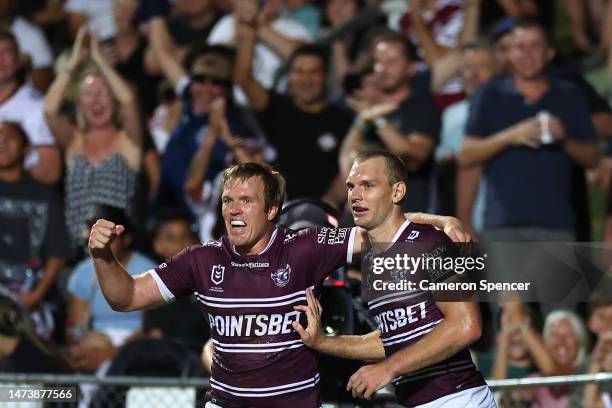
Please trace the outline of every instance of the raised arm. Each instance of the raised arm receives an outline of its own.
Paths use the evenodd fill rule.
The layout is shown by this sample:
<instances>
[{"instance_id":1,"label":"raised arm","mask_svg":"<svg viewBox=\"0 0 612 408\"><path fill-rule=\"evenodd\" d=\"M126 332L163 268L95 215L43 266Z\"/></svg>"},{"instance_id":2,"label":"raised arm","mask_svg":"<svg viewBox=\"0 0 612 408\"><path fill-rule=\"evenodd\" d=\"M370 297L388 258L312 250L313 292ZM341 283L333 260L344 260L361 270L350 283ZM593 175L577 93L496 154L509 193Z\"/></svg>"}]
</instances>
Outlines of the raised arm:
<instances>
[{"instance_id":1,"label":"raised arm","mask_svg":"<svg viewBox=\"0 0 612 408\"><path fill-rule=\"evenodd\" d=\"M294 306L294 309L306 313L308 325L306 329L297 321L293 323L293 327L297 331L305 345L320 352L336 356L341 358L370 361L378 361L385 358L385 354L382 342L378 330L365 335L359 335L325 336L321 331L321 320L322 308L319 302L315 297L310 287L306 292L307 305Z\"/></svg>"},{"instance_id":2,"label":"raised arm","mask_svg":"<svg viewBox=\"0 0 612 408\"><path fill-rule=\"evenodd\" d=\"M422 1L420 0L407 0L410 7L410 18L414 32L418 39L419 45L423 51L426 63L431 66L453 49L439 44L438 44L430 30L426 25L424 20L423 20L421 7Z\"/></svg>"},{"instance_id":3,"label":"raised arm","mask_svg":"<svg viewBox=\"0 0 612 408\"><path fill-rule=\"evenodd\" d=\"M158 61L162 71L174 88L182 78L186 77L187 73L178 58L178 50L173 41L169 33L165 19L160 16L149 19L149 42L154 54Z\"/></svg>"},{"instance_id":4,"label":"raised arm","mask_svg":"<svg viewBox=\"0 0 612 408\"><path fill-rule=\"evenodd\" d=\"M88 247L93 260L96 274L101 289L107 301L113 310L127 312L161 305L165 302L151 274L145 273L135 277L131 276L117 260L111 249L111 243L116 237L124 232L124 226L115 224L111 221L100 219L93 226L90 234Z\"/></svg>"},{"instance_id":5,"label":"raised arm","mask_svg":"<svg viewBox=\"0 0 612 408\"><path fill-rule=\"evenodd\" d=\"M75 72L84 60L86 55L86 51L84 47L84 39L86 34L86 30L83 26L78 32L72 50L70 57L65 66L57 75L47 92L44 101L43 112L46 120L51 130L59 145L65 149L70 143L74 135L74 125L68 118L60 113L67 89L73 78Z\"/></svg>"},{"instance_id":6,"label":"raised arm","mask_svg":"<svg viewBox=\"0 0 612 408\"><path fill-rule=\"evenodd\" d=\"M478 304L473 302L454 302L450 303L436 302L444 316L444 320L417 342L406 347L379 363L362 367L349 380L346 390L352 390L354 396L369 398L378 390L388 384L396 377L414 372L418 370L438 363L454 355L481 337L481 325Z\"/></svg>"},{"instance_id":7,"label":"raised arm","mask_svg":"<svg viewBox=\"0 0 612 408\"><path fill-rule=\"evenodd\" d=\"M130 138L135 142L138 147L142 142L142 136L141 119L138 101L134 92L130 86L116 71L106 60L100 51L98 38L92 35L91 40L91 48L90 52L92 60L96 65L110 88L114 96L119 102L121 110L121 114L124 128Z\"/></svg>"},{"instance_id":8,"label":"raised arm","mask_svg":"<svg viewBox=\"0 0 612 408\"><path fill-rule=\"evenodd\" d=\"M252 26L242 21L236 20L236 27L238 46L234 76L234 83L242 89L248 97L251 107L256 111L263 111L269 106L269 95L267 90L253 77L252 70L252 64L256 41L256 31Z\"/></svg>"}]
</instances>

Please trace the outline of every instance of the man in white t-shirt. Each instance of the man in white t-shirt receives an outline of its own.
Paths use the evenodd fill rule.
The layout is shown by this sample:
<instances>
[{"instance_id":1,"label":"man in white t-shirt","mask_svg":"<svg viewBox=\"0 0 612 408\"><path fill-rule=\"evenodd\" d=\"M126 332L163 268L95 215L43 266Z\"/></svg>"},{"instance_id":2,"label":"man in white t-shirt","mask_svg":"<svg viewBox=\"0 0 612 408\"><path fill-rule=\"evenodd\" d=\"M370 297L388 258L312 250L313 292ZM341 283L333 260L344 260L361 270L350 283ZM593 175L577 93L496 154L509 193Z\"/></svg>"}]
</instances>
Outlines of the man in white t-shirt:
<instances>
[{"instance_id":1,"label":"man in white t-shirt","mask_svg":"<svg viewBox=\"0 0 612 408\"><path fill-rule=\"evenodd\" d=\"M32 177L43 183L51 184L59 181L61 174L61 155L54 138L44 118L43 111L43 97L30 83L22 83L19 78L20 64L18 45L15 37L7 28L0 28L0 121L11 121L19 123L27 134L31 148L25 164Z\"/></svg>"},{"instance_id":2,"label":"man in white t-shirt","mask_svg":"<svg viewBox=\"0 0 612 408\"><path fill-rule=\"evenodd\" d=\"M15 15L16 4L16 0L0 1L0 24L9 27L16 39L20 51L29 58L30 64L29 76L34 86L42 92L45 92L53 78L52 68L53 62L53 53L41 29L24 18L20 16Z\"/></svg>"},{"instance_id":3,"label":"man in white t-shirt","mask_svg":"<svg viewBox=\"0 0 612 408\"><path fill-rule=\"evenodd\" d=\"M256 0L244 0L235 3L234 13L222 17L212 30L207 40L208 44L221 44L229 46L235 46L236 32L236 19L247 20L255 25L257 20L258 39L253 58L253 76L264 88L269 89L273 88L278 70L296 48L304 43L312 41L309 31L300 23L294 20L277 16L278 9L271 9L268 4L265 9L259 9ZM239 103L247 103L243 95L236 95ZM269 2L269 4L274 5L280 2ZM281 92L285 89L276 89Z\"/></svg>"}]
</instances>

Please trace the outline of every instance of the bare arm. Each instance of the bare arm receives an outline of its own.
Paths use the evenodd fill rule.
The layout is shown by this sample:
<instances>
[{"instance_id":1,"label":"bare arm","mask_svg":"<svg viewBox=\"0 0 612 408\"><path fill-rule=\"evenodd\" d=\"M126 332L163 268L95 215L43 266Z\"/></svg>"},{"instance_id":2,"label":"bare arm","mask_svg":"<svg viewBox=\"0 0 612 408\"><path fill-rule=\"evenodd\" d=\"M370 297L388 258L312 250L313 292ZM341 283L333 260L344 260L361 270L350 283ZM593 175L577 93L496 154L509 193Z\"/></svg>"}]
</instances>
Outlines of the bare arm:
<instances>
[{"instance_id":1,"label":"bare arm","mask_svg":"<svg viewBox=\"0 0 612 408\"><path fill-rule=\"evenodd\" d=\"M83 44L86 32L84 28L80 28L74 43L70 57L65 68L60 71L49 88L44 100L43 112L46 120L54 136L62 148L66 148L70 143L74 135L74 125L63 115L60 112L67 89L72 80L72 77L75 71L81 64L85 57L86 53Z\"/></svg>"},{"instance_id":2,"label":"bare arm","mask_svg":"<svg viewBox=\"0 0 612 408\"><path fill-rule=\"evenodd\" d=\"M474 231L472 215L475 201L478 193L482 171L482 167L474 167L472 168L459 168L457 174L457 181L456 185L458 186L456 193L456 212L459 219L474 235Z\"/></svg>"},{"instance_id":3,"label":"bare arm","mask_svg":"<svg viewBox=\"0 0 612 408\"><path fill-rule=\"evenodd\" d=\"M339 156L339 165L340 171L344 176L348 175L350 168L358 150L362 147L365 137L363 129L366 124L358 118L350 129L341 146Z\"/></svg>"},{"instance_id":4,"label":"bare arm","mask_svg":"<svg viewBox=\"0 0 612 408\"><path fill-rule=\"evenodd\" d=\"M377 364L361 367L350 379L346 388L353 391L353 396L370 398L374 392L386 385L398 376L411 373L438 363L454 355L471 344L481 336L481 325L477 302L454 302L450 303L436 302L444 316L444 320L417 342L406 347Z\"/></svg>"},{"instance_id":5,"label":"bare arm","mask_svg":"<svg viewBox=\"0 0 612 408\"><path fill-rule=\"evenodd\" d=\"M56 146L35 146L38 156L38 162L33 167L29 168L29 172L32 177L38 181L47 184L55 184L60 180L62 173L62 158L60 149Z\"/></svg>"},{"instance_id":6,"label":"bare arm","mask_svg":"<svg viewBox=\"0 0 612 408\"><path fill-rule=\"evenodd\" d=\"M414 32L419 41L419 45L423 51L427 65L432 66L452 49L438 44L431 32L427 27L421 15L421 0L408 0L410 7L410 18Z\"/></svg>"},{"instance_id":7,"label":"bare arm","mask_svg":"<svg viewBox=\"0 0 612 408\"><path fill-rule=\"evenodd\" d=\"M257 32L259 39L279 54L284 59L288 59L296 48L305 43L303 41L292 39L281 34L273 29L271 25L267 24L260 27Z\"/></svg>"},{"instance_id":8,"label":"bare arm","mask_svg":"<svg viewBox=\"0 0 612 408\"><path fill-rule=\"evenodd\" d=\"M441 89L449 80L460 72L462 63L462 58L460 50L453 50L435 62L432 67L432 71L431 88L432 92L439 92Z\"/></svg>"},{"instance_id":9,"label":"bare arm","mask_svg":"<svg viewBox=\"0 0 612 408\"><path fill-rule=\"evenodd\" d=\"M433 140L426 135L418 132L414 132L407 135L400 133L393 124L388 123L384 126L377 129L378 136L392 154L403 158L409 170L417 170L428 158L433 150L434 146Z\"/></svg>"},{"instance_id":10,"label":"bare arm","mask_svg":"<svg viewBox=\"0 0 612 408\"><path fill-rule=\"evenodd\" d=\"M365 335L361 335L350 336L346 335L340 336L325 336L321 331L321 320L322 308L319 302L315 297L311 289L307 289L306 293L307 301L307 305L296 306L293 308L306 313L308 324L308 328L303 328L299 322L294 322L293 326L300 336L305 345L320 352L348 359L372 361L378 361L386 358L379 331L375 331Z\"/></svg>"},{"instance_id":11,"label":"bare arm","mask_svg":"<svg viewBox=\"0 0 612 408\"><path fill-rule=\"evenodd\" d=\"M40 280L34 289L30 292L20 293L18 296L23 305L28 309L32 309L39 305L44 298L49 289L52 287L56 280L58 274L65 264L65 260L57 257L51 257L45 262L44 271Z\"/></svg>"},{"instance_id":12,"label":"bare arm","mask_svg":"<svg viewBox=\"0 0 612 408\"><path fill-rule=\"evenodd\" d=\"M482 165L507 148L512 146L525 145L534 148L539 147L540 143L540 127L537 119L533 118L526 120L483 139L471 135L466 136L463 147L458 156L459 165L467 167Z\"/></svg>"},{"instance_id":13,"label":"bare arm","mask_svg":"<svg viewBox=\"0 0 612 408\"><path fill-rule=\"evenodd\" d=\"M598 156L596 146L592 143L584 143L572 138L566 138L561 143L564 150L576 163L585 168L592 168L596 166L598 162Z\"/></svg>"},{"instance_id":14,"label":"bare arm","mask_svg":"<svg viewBox=\"0 0 612 408\"><path fill-rule=\"evenodd\" d=\"M207 135L198 148L190 164L184 185L185 193L193 200L197 202L201 200L202 188L210 162L210 157L214 146L218 138L218 130L214 129L211 127Z\"/></svg>"},{"instance_id":15,"label":"bare arm","mask_svg":"<svg viewBox=\"0 0 612 408\"><path fill-rule=\"evenodd\" d=\"M167 79L169 80L174 88L181 79L187 75L187 73L181 64L178 56L178 50L173 41L168 31L166 23L163 17L154 17L149 22L149 42L154 54L158 61L162 71Z\"/></svg>"},{"instance_id":16,"label":"bare arm","mask_svg":"<svg viewBox=\"0 0 612 408\"><path fill-rule=\"evenodd\" d=\"M256 111L263 111L269 106L269 95L267 90L253 77L252 70L252 64L256 40L255 32L253 28L241 22L237 22L238 47L234 75L234 83L240 87L246 94L249 100L251 107Z\"/></svg>"},{"instance_id":17,"label":"bare arm","mask_svg":"<svg viewBox=\"0 0 612 408\"><path fill-rule=\"evenodd\" d=\"M481 0L467 0L464 5L464 15L463 26L460 37L460 41L461 47L476 40L480 34L480 28L479 24L480 20Z\"/></svg>"},{"instance_id":18,"label":"bare arm","mask_svg":"<svg viewBox=\"0 0 612 408\"><path fill-rule=\"evenodd\" d=\"M148 272L133 278L116 259L110 248L111 242L124 231L124 227L102 219L96 222L92 228L89 239L89 251L93 260L96 274L101 290L112 309L118 311L133 311L161 305L165 303L163 298L152 276Z\"/></svg>"},{"instance_id":19,"label":"bare arm","mask_svg":"<svg viewBox=\"0 0 612 408\"><path fill-rule=\"evenodd\" d=\"M137 146L141 146L142 142L142 136L141 119L137 97L132 89L128 84L107 62L100 52L98 39L93 35L91 38L91 55L92 59L97 66L105 80L108 84L114 96L119 102L121 110L124 130Z\"/></svg>"}]
</instances>

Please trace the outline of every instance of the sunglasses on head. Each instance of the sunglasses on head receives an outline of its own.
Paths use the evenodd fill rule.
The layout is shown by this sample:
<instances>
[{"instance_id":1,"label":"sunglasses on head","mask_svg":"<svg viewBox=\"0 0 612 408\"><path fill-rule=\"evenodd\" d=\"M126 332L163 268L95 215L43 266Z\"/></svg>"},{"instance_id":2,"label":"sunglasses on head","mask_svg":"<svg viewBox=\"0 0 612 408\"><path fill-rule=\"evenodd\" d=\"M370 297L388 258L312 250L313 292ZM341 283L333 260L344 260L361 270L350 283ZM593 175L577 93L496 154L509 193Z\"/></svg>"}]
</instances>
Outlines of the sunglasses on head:
<instances>
[{"instance_id":1,"label":"sunglasses on head","mask_svg":"<svg viewBox=\"0 0 612 408\"><path fill-rule=\"evenodd\" d=\"M209 80L211 84L218 86L230 88L232 85L232 81L227 79L223 79L214 77L204 74L192 74L191 77L192 82L205 83Z\"/></svg>"}]
</instances>

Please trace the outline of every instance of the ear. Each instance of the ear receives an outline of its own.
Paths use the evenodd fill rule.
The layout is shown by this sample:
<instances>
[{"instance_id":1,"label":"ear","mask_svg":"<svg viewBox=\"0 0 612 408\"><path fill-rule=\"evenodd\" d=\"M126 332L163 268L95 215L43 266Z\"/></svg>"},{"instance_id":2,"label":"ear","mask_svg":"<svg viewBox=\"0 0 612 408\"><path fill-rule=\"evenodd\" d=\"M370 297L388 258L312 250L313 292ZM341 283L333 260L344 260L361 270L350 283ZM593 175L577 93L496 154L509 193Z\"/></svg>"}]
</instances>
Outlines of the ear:
<instances>
[{"instance_id":1,"label":"ear","mask_svg":"<svg viewBox=\"0 0 612 408\"><path fill-rule=\"evenodd\" d=\"M279 211L279 207L277 206L272 206L268 211L267 213L267 217L268 221L272 221L275 218Z\"/></svg>"},{"instance_id":2,"label":"ear","mask_svg":"<svg viewBox=\"0 0 612 408\"><path fill-rule=\"evenodd\" d=\"M392 199L394 204L398 204L402 200L405 195L407 191L407 187L405 183L400 181L400 182L395 183L392 187L393 191Z\"/></svg>"}]
</instances>

